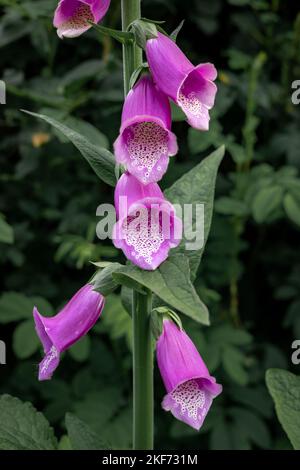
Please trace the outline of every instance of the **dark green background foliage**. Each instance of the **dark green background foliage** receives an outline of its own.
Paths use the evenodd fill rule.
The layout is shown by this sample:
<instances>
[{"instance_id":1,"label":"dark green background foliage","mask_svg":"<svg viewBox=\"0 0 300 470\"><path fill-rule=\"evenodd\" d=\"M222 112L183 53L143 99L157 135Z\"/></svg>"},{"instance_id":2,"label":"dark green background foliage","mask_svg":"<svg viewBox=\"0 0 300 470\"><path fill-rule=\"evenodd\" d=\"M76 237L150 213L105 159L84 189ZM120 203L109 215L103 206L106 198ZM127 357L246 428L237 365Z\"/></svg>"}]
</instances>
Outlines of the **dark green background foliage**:
<instances>
[{"instance_id":1,"label":"dark green background foliage","mask_svg":"<svg viewBox=\"0 0 300 470\"><path fill-rule=\"evenodd\" d=\"M218 94L209 132L201 133L188 127L178 110L174 110L174 130L180 142L180 154L170 161L169 170L162 183L165 189L222 143L226 145L226 153L218 176L213 224L205 253L194 285L211 312L212 327L205 327L182 317L185 327L193 338L212 373L224 387L224 393L215 401L200 435L159 409L164 390L157 369L155 380L155 431L157 447L170 449L207 448L216 449L287 448L291 447L276 417L272 399L265 385L265 371L270 368L288 369L297 374L297 367L291 365L292 341L300 338L300 260L299 243L300 209L299 108L291 103L291 82L300 78L300 15L295 1L231 0L143 0L143 16L157 20L168 19L165 27L170 33L184 17L187 21L177 41L194 63L213 60L219 71ZM45 314L51 316L95 271L89 261L125 261L109 241L100 242L95 235L97 205L112 201L113 189L99 180L74 146L46 123L20 112L21 108L52 116L82 133L95 145L111 149L118 132L123 95L120 45L91 31L78 39L59 41L51 22L56 0L0 0L2 11L0 23L0 78L7 82L7 104L0 106L0 268L1 272L0 337L7 345L7 366L0 366L0 391L30 402L43 413L54 428L59 444L39 414L35 419L39 430L34 446L22 438L16 443L7 441L0 422L0 447L67 448L88 448L110 442L113 447L126 448L131 445L131 320L123 306L118 292L109 296L102 319L87 337L65 354L53 381L38 384L37 367L42 352L31 320L33 303ZM115 0L104 23L119 28L120 1ZM0 402L1 417L7 419L12 398L3 397ZM29 405L12 402L20 415L30 418L32 411ZM80 428L86 437L84 443L76 434ZM277 380L270 376L268 385L277 384ZM271 395L277 400L276 389Z\"/></svg>"}]
</instances>

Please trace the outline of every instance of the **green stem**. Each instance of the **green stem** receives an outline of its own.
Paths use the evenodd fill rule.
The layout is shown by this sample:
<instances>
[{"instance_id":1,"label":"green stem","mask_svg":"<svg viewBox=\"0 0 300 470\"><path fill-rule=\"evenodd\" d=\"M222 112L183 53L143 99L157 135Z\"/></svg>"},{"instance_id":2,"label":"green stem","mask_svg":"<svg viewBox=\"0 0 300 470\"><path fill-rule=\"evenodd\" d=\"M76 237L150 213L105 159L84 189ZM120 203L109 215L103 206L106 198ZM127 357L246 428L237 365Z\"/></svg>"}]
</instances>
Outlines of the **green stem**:
<instances>
[{"instance_id":1,"label":"green stem","mask_svg":"<svg viewBox=\"0 0 300 470\"><path fill-rule=\"evenodd\" d=\"M133 291L133 314L132 318L133 322L133 443L134 449L149 450L153 449L153 357L152 336L150 326L150 314L152 307L152 294L149 290L146 295Z\"/></svg>"},{"instance_id":2,"label":"green stem","mask_svg":"<svg viewBox=\"0 0 300 470\"><path fill-rule=\"evenodd\" d=\"M123 56L124 78L124 91L126 96L129 90L129 86L130 78L135 69L142 65L142 50L132 41L127 41L123 46ZM122 27L123 31L126 31L129 25L135 20L141 18L141 0L121 0L122 14Z\"/></svg>"},{"instance_id":3,"label":"green stem","mask_svg":"<svg viewBox=\"0 0 300 470\"><path fill-rule=\"evenodd\" d=\"M133 305L132 310L133 332L133 445L134 449L150 450L153 449L153 357L152 336L150 326L150 315L152 307L152 292L149 290L144 294L139 292L133 291ZM132 41L126 41L123 47L124 87L125 96L128 93L130 78L135 69L142 65L142 50ZM141 18L141 0L121 0L122 16L122 27L123 31L127 31L128 26L135 20Z\"/></svg>"}]
</instances>

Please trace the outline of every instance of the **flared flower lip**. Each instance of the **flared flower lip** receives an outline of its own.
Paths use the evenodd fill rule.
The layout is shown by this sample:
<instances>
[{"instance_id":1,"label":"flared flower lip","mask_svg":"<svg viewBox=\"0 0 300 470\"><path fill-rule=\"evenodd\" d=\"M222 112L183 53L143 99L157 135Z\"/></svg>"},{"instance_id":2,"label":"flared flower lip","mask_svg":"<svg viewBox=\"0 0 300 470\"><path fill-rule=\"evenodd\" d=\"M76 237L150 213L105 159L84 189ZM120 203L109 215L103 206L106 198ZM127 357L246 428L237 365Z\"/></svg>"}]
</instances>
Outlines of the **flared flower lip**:
<instances>
[{"instance_id":1,"label":"flared flower lip","mask_svg":"<svg viewBox=\"0 0 300 470\"><path fill-rule=\"evenodd\" d=\"M144 115L137 115L131 118L124 121L121 126L120 129L119 137L123 137L124 131L129 127L133 125L145 122L152 122L158 125L164 130L168 133L168 137L169 139L173 138L177 139L174 133L170 130L163 121L163 120L159 118L152 115L148 115L146 114ZM171 156L175 156L178 150L177 148L177 151L173 151L168 155Z\"/></svg>"},{"instance_id":2,"label":"flared flower lip","mask_svg":"<svg viewBox=\"0 0 300 470\"><path fill-rule=\"evenodd\" d=\"M85 25L80 28L70 28L67 30L62 30L62 26L70 20L72 16L64 21L60 20L60 8L62 8L64 3L68 4L68 0L60 0L57 6L54 14L53 25L57 30L57 34L61 40L65 38L65 37L70 39L75 38L79 36L89 30L92 26L91 24ZM90 10L91 14L93 17L93 22L97 23L103 19L107 12L109 8L111 0L104 0L101 2L90 2L83 0L76 0L80 3L87 6Z\"/></svg>"},{"instance_id":3,"label":"flared flower lip","mask_svg":"<svg viewBox=\"0 0 300 470\"><path fill-rule=\"evenodd\" d=\"M222 385L216 383L215 377L205 377L194 374L196 375L191 375L191 377L185 380L180 381L177 385L164 396L161 405L162 409L166 411L171 411L174 417L178 419L198 431L199 431L203 424L207 413L211 405L213 399L214 399L221 394L223 389ZM210 394L211 398L211 402L208 407L206 413L202 419L193 422L190 418L187 422L187 420L182 418L181 413L178 417L173 404L172 407L170 401L173 401L172 394L174 392L182 385L188 382L195 380L206 380L206 390L203 392Z\"/></svg>"},{"instance_id":4,"label":"flared flower lip","mask_svg":"<svg viewBox=\"0 0 300 470\"><path fill-rule=\"evenodd\" d=\"M176 98L176 104L181 108L182 108L179 98L180 92L185 82L191 73L195 71L196 70L200 69L206 64L200 64L196 66L193 66L185 75L178 88ZM217 87L215 83L214 84L214 80L203 77L203 78L214 86L216 91L217 91ZM208 107L205 105L204 105L208 110L212 108L213 106Z\"/></svg>"},{"instance_id":5,"label":"flared flower lip","mask_svg":"<svg viewBox=\"0 0 300 470\"><path fill-rule=\"evenodd\" d=\"M153 205L159 205L160 211L169 214L173 221L173 236L172 236L164 241L159 249L156 253L155 260L151 263L140 263L143 264L142 269L149 270L155 270L161 263L167 259L169 250L178 246L182 238L182 222L180 218L176 216L174 208L170 202L164 199L156 197L146 197L132 204L128 209L128 213L119 219L113 227L113 242L116 248L121 248L124 252L124 246L128 247L128 245L123 237L121 236L122 232L122 226L124 222L131 213L136 213L141 207L145 207ZM136 264L136 260L129 258L130 260Z\"/></svg>"},{"instance_id":6,"label":"flared flower lip","mask_svg":"<svg viewBox=\"0 0 300 470\"><path fill-rule=\"evenodd\" d=\"M118 226L121 228L124 221L129 217L131 213L136 213L141 207L145 207L153 205L159 205L160 211L170 214L174 222L174 238L169 240L167 240L171 248L178 246L179 242L181 241L182 235L182 222L180 218L176 216L174 208L170 202L164 199L155 197L146 197L132 204L129 208L127 214L118 220L114 227L113 232L113 239L117 241L120 239L115 239L116 231ZM177 238L177 236L180 232L180 237ZM122 242L124 241L122 238ZM176 239L175 237L176 233Z\"/></svg>"},{"instance_id":7,"label":"flared flower lip","mask_svg":"<svg viewBox=\"0 0 300 470\"><path fill-rule=\"evenodd\" d=\"M157 182L162 178L167 169L169 161L168 158L176 155L178 151L177 137L171 130L163 119L149 114L144 114L136 115L122 122L118 136L113 145L116 161L121 164L125 165L128 171L132 174L144 185ZM131 127L139 124L143 124L145 123L153 123L166 133L165 140L167 147L167 153L161 155L151 170L145 170L146 166L142 166L142 172L137 171L137 169L131 166L131 161L127 146L126 131L130 131ZM143 174L147 171L148 175Z\"/></svg>"},{"instance_id":8,"label":"flared flower lip","mask_svg":"<svg viewBox=\"0 0 300 470\"><path fill-rule=\"evenodd\" d=\"M37 333L40 340L43 346L45 352L53 345L55 346L52 339L51 338L48 334L45 327L43 320L43 317L39 312L36 306L34 306L33 311L33 316Z\"/></svg>"},{"instance_id":9,"label":"flared flower lip","mask_svg":"<svg viewBox=\"0 0 300 470\"><path fill-rule=\"evenodd\" d=\"M181 385L189 381L194 380L201 380L206 381L209 389L208 391L212 394L214 398L215 398L221 394L223 389L222 385L217 383L215 378L211 376L206 376L195 374L183 380L178 382L172 389L167 392L163 399L163 401L164 401L166 397L172 393Z\"/></svg>"}]
</instances>

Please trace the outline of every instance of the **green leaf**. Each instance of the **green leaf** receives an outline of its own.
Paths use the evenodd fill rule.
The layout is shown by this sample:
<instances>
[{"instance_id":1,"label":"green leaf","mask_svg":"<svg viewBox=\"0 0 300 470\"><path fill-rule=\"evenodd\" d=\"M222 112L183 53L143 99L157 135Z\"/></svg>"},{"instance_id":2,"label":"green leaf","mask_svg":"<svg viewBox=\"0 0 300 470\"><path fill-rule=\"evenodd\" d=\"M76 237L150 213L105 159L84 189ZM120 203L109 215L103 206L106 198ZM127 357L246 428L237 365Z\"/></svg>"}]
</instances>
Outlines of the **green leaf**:
<instances>
[{"instance_id":1,"label":"green leaf","mask_svg":"<svg viewBox=\"0 0 300 470\"><path fill-rule=\"evenodd\" d=\"M300 226L300 207L299 203L297 203L296 199L290 194L286 194L283 201L284 208L287 214L291 221L292 221L299 226Z\"/></svg>"},{"instance_id":2,"label":"green leaf","mask_svg":"<svg viewBox=\"0 0 300 470\"><path fill-rule=\"evenodd\" d=\"M0 301L0 323L4 324L12 322L30 318L32 316L33 304L32 300L25 296L19 293L15 292L6 292L1 296Z\"/></svg>"},{"instance_id":3,"label":"green leaf","mask_svg":"<svg viewBox=\"0 0 300 470\"><path fill-rule=\"evenodd\" d=\"M78 84L78 88L82 88L83 84L89 80L94 79L96 76L98 80L106 76L108 72L107 64L103 61L98 59L89 59L91 60L80 61L80 63L73 68L68 69L67 73L60 78L59 82L58 91L62 94L66 93L66 88ZM40 113L48 115L48 112L42 112Z\"/></svg>"},{"instance_id":4,"label":"green leaf","mask_svg":"<svg viewBox=\"0 0 300 470\"><path fill-rule=\"evenodd\" d=\"M104 450L109 448L98 436L88 425L71 413L67 413L65 421L68 434L73 450Z\"/></svg>"},{"instance_id":5,"label":"green leaf","mask_svg":"<svg viewBox=\"0 0 300 470\"><path fill-rule=\"evenodd\" d=\"M272 417L272 401L270 396L265 386L264 385L260 385L253 387L253 384L251 387L239 386L235 384L227 390L232 400L245 406L248 407L263 417L269 419Z\"/></svg>"},{"instance_id":6,"label":"green leaf","mask_svg":"<svg viewBox=\"0 0 300 470\"><path fill-rule=\"evenodd\" d=\"M272 187L267 187L260 190L254 198L252 208L253 216L256 222L259 223L265 222L272 213L275 210L279 207L282 201L283 193L283 189L279 186L270 186Z\"/></svg>"},{"instance_id":7,"label":"green leaf","mask_svg":"<svg viewBox=\"0 0 300 470\"><path fill-rule=\"evenodd\" d=\"M245 442L248 441L252 442L259 447L266 449L270 448L271 443L270 434L269 430L265 423L261 418L251 411L240 407L231 407L229 413L235 422L234 427L235 430L240 432L243 437Z\"/></svg>"},{"instance_id":8,"label":"green leaf","mask_svg":"<svg viewBox=\"0 0 300 470\"><path fill-rule=\"evenodd\" d=\"M69 349L68 352L75 361L82 362L86 361L88 358L90 353L91 345L90 339L88 336L84 336L84 337Z\"/></svg>"},{"instance_id":9,"label":"green leaf","mask_svg":"<svg viewBox=\"0 0 300 470\"><path fill-rule=\"evenodd\" d=\"M31 32L32 28L32 23L27 21L22 24L15 24L15 21L7 24L2 20L1 19L2 24L1 24L0 47L1 48L5 47L11 43L20 39Z\"/></svg>"},{"instance_id":10,"label":"green leaf","mask_svg":"<svg viewBox=\"0 0 300 470\"><path fill-rule=\"evenodd\" d=\"M93 145L95 144L90 143L88 139L82 135L56 120L43 114L32 113L24 110L25 113L43 120L58 130L70 140L80 152L82 155L88 162L99 178L109 185L114 186L116 182L115 173L115 162L113 154L106 149Z\"/></svg>"},{"instance_id":11,"label":"green leaf","mask_svg":"<svg viewBox=\"0 0 300 470\"><path fill-rule=\"evenodd\" d=\"M89 424L93 430L95 432L100 434L103 430L103 429L119 409L122 401L122 391L121 387L114 387L110 386L108 387L104 387L98 391L90 392L86 394L84 400L76 403L74 407L77 416L81 419Z\"/></svg>"},{"instance_id":12,"label":"green leaf","mask_svg":"<svg viewBox=\"0 0 300 470\"><path fill-rule=\"evenodd\" d=\"M18 399L8 395L2 395L0 398L0 450L55 450L57 447L57 442L52 429L45 417L34 408L30 403L23 403Z\"/></svg>"},{"instance_id":13,"label":"green leaf","mask_svg":"<svg viewBox=\"0 0 300 470\"><path fill-rule=\"evenodd\" d=\"M215 211L221 214L239 216L246 216L248 213L248 207L243 201L234 199L234 198L224 196L215 201Z\"/></svg>"},{"instance_id":14,"label":"green leaf","mask_svg":"<svg viewBox=\"0 0 300 470\"><path fill-rule=\"evenodd\" d=\"M109 143L107 137L91 124L81 119L76 118L67 114L63 111L50 108L44 108L41 110L41 114L47 115L47 116L56 120L72 129L74 131L80 134L86 138L90 143L98 147L102 147L106 149L109 147ZM60 137L63 142L67 142L70 140L66 136L59 131L57 131L57 135Z\"/></svg>"},{"instance_id":15,"label":"green leaf","mask_svg":"<svg viewBox=\"0 0 300 470\"><path fill-rule=\"evenodd\" d=\"M33 319L28 320L24 321L18 325L14 331L13 336L13 350L15 354L18 358L23 359L27 358L33 355L37 350L39 348L40 342L35 330Z\"/></svg>"},{"instance_id":16,"label":"green leaf","mask_svg":"<svg viewBox=\"0 0 300 470\"><path fill-rule=\"evenodd\" d=\"M158 20L150 19L145 17L141 17L141 21L142 20L146 22L151 23L158 25L162 25L166 23L166 21L164 20Z\"/></svg>"},{"instance_id":17,"label":"green leaf","mask_svg":"<svg viewBox=\"0 0 300 470\"><path fill-rule=\"evenodd\" d=\"M295 450L300 450L300 377L293 374L287 371L279 369L269 369L266 374L266 380L267 386L275 404L276 413L281 424L288 436Z\"/></svg>"},{"instance_id":18,"label":"green leaf","mask_svg":"<svg viewBox=\"0 0 300 470\"><path fill-rule=\"evenodd\" d=\"M4 243L11 244L14 242L14 234L13 229L4 219L0 213L0 242Z\"/></svg>"},{"instance_id":19,"label":"green leaf","mask_svg":"<svg viewBox=\"0 0 300 470\"><path fill-rule=\"evenodd\" d=\"M244 355L237 348L230 346L226 346L223 352L222 361L224 368L228 374L231 378L233 380L240 385L246 385L248 382L248 375L243 367L244 359Z\"/></svg>"},{"instance_id":20,"label":"green leaf","mask_svg":"<svg viewBox=\"0 0 300 470\"><path fill-rule=\"evenodd\" d=\"M44 316L53 316L55 312L52 306L47 300L43 298L38 296L33 296L35 297L31 297L30 300L32 302L31 313L32 315L33 306L37 306L36 307L40 313Z\"/></svg>"},{"instance_id":21,"label":"green leaf","mask_svg":"<svg viewBox=\"0 0 300 470\"><path fill-rule=\"evenodd\" d=\"M216 179L218 168L224 155L225 148L222 146L211 154L200 163L174 183L170 188L165 191L166 198L174 204L179 204L182 208L184 204L204 204L204 245L197 250L186 250L186 244L187 240L184 238L179 246L172 251L172 254L177 253L184 253L189 258L191 271L192 281L195 278L201 259L209 233L210 229L213 212L213 205ZM193 231L196 227L196 220L195 207L193 207Z\"/></svg>"},{"instance_id":22,"label":"green leaf","mask_svg":"<svg viewBox=\"0 0 300 470\"><path fill-rule=\"evenodd\" d=\"M54 312L53 308L47 300L41 297L27 297L24 295L17 292L5 292L0 298L0 323L4 324L14 322L25 319L31 319L32 317L33 307L36 306L42 315L48 316L52 316Z\"/></svg>"},{"instance_id":23,"label":"green leaf","mask_svg":"<svg viewBox=\"0 0 300 470\"><path fill-rule=\"evenodd\" d=\"M67 435L63 435L60 439L58 445L58 450L62 450L62 451L66 450L68 451L73 450L72 445L71 445L69 437Z\"/></svg>"},{"instance_id":24,"label":"green leaf","mask_svg":"<svg viewBox=\"0 0 300 470\"><path fill-rule=\"evenodd\" d=\"M132 449L132 420L133 412L130 406L122 410L117 416L112 419L104 429L105 440L111 443L113 449L118 449L116 450L125 449Z\"/></svg>"},{"instance_id":25,"label":"green leaf","mask_svg":"<svg viewBox=\"0 0 300 470\"><path fill-rule=\"evenodd\" d=\"M156 271L146 271L132 265L122 267L112 275L119 283L135 289L141 285L152 290L158 297L172 307L180 311L197 322L209 325L209 317L207 308L200 299L190 279L190 271L188 259L183 254L178 254L174 256L170 256Z\"/></svg>"},{"instance_id":26,"label":"green leaf","mask_svg":"<svg viewBox=\"0 0 300 470\"><path fill-rule=\"evenodd\" d=\"M92 27L98 32L103 35L111 37L120 42L124 44L129 41L129 42L133 40L134 37L132 33L105 27L101 25L97 24L91 23Z\"/></svg>"},{"instance_id":27,"label":"green leaf","mask_svg":"<svg viewBox=\"0 0 300 470\"><path fill-rule=\"evenodd\" d=\"M210 437L210 448L213 450L227 450L232 449L232 444L231 444L229 424L225 421L224 417L221 415L219 418L217 423L212 430Z\"/></svg>"},{"instance_id":28,"label":"green leaf","mask_svg":"<svg viewBox=\"0 0 300 470\"><path fill-rule=\"evenodd\" d=\"M95 325L94 330L97 332L101 332L105 331L109 335L112 340L115 340L124 337L128 346L131 351L132 347L132 323L131 316L127 312L123 306L121 299L119 295L111 294L106 299L105 307L105 311L103 317L100 322Z\"/></svg>"},{"instance_id":29,"label":"green leaf","mask_svg":"<svg viewBox=\"0 0 300 470\"><path fill-rule=\"evenodd\" d=\"M231 325L226 323L216 326L209 331L210 342L219 346L229 345L240 346L245 346L251 344L253 339L250 333L240 328L235 328Z\"/></svg>"},{"instance_id":30,"label":"green leaf","mask_svg":"<svg viewBox=\"0 0 300 470\"><path fill-rule=\"evenodd\" d=\"M214 120L210 125L210 127L208 131L204 133L197 130L193 128L189 128L188 135L188 142L189 148L192 154L195 155L206 150L211 146L217 147L219 142L222 142L223 137L222 132L222 127L218 121Z\"/></svg>"}]
</instances>

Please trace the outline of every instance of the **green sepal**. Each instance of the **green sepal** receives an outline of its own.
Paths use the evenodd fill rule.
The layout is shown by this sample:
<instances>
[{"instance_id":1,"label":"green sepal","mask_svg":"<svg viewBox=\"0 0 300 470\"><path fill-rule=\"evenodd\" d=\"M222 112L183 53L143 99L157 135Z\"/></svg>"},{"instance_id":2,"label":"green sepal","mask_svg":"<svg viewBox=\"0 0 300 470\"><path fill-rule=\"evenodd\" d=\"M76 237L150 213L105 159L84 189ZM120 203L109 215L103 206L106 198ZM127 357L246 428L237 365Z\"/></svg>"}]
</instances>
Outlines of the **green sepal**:
<instances>
[{"instance_id":1,"label":"green sepal","mask_svg":"<svg viewBox=\"0 0 300 470\"><path fill-rule=\"evenodd\" d=\"M135 69L131 76L129 85L130 89L133 88L136 83L140 77L143 72L145 71L145 72L149 70L149 67L147 62L146 62L142 64L142 65Z\"/></svg>"},{"instance_id":2,"label":"green sepal","mask_svg":"<svg viewBox=\"0 0 300 470\"><path fill-rule=\"evenodd\" d=\"M158 34L158 32L156 24L154 23L147 22L141 19L134 21L129 27L129 29L132 33L134 37L136 43L140 48L145 49L146 47L147 40L155 38L157 38Z\"/></svg>"},{"instance_id":3,"label":"green sepal","mask_svg":"<svg viewBox=\"0 0 300 470\"><path fill-rule=\"evenodd\" d=\"M166 306L162 306L160 307L154 308L151 313L151 326L152 332L155 338L158 339L162 333L163 329L163 323L164 319L171 319L181 330L182 328L182 323L180 318L178 314Z\"/></svg>"},{"instance_id":4,"label":"green sepal","mask_svg":"<svg viewBox=\"0 0 300 470\"><path fill-rule=\"evenodd\" d=\"M176 43L177 37L182 28L184 24L185 20L182 20L172 33L171 33L169 37Z\"/></svg>"}]
</instances>

